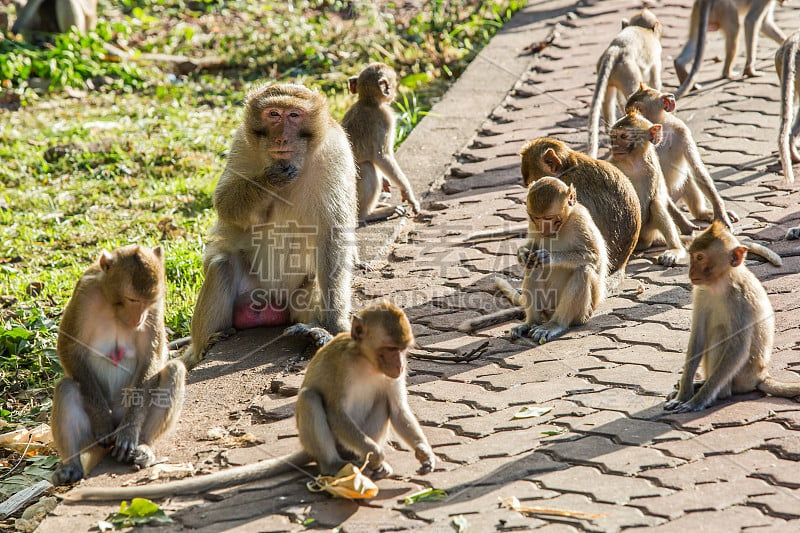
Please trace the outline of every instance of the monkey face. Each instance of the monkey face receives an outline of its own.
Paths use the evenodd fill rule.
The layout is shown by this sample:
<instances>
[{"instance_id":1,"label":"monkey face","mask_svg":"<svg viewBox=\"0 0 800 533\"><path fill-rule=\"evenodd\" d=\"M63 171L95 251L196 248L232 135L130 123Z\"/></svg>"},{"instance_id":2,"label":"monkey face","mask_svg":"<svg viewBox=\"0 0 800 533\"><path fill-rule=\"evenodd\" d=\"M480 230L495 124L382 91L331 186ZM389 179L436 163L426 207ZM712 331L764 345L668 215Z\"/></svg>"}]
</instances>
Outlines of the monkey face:
<instances>
[{"instance_id":1,"label":"monkey face","mask_svg":"<svg viewBox=\"0 0 800 533\"><path fill-rule=\"evenodd\" d=\"M116 305L116 315L119 321L129 328L138 329L144 325L148 317L148 313L154 302L149 299L142 298L134 294L123 294L120 301Z\"/></svg>"},{"instance_id":2,"label":"monkey face","mask_svg":"<svg viewBox=\"0 0 800 533\"><path fill-rule=\"evenodd\" d=\"M402 375L404 368L404 360L405 348L398 345L384 344L378 348L378 365L381 372L391 379L396 379Z\"/></svg>"},{"instance_id":3,"label":"monkey face","mask_svg":"<svg viewBox=\"0 0 800 533\"><path fill-rule=\"evenodd\" d=\"M551 215L535 216L531 218L538 231L542 236L549 237L556 236L562 225L562 217L558 215L549 214Z\"/></svg>"},{"instance_id":4,"label":"monkey face","mask_svg":"<svg viewBox=\"0 0 800 533\"><path fill-rule=\"evenodd\" d=\"M273 159L286 161L293 159L296 152L305 149L305 146L300 146L297 142L302 141L300 133L306 114L304 110L297 108L291 108L269 107L262 112L262 124L264 124L269 135L269 143L268 152Z\"/></svg>"},{"instance_id":5,"label":"monkey face","mask_svg":"<svg viewBox=\"0 0 800 533\"><path fill-rule=\"evenodd\" d=\"M612 154L615 156L626 156L632 152L637 143L637 140L641 138L640 131L624 128L619 128L611 131L610 135L612 148Z\"/></svg>"}]
</instances>

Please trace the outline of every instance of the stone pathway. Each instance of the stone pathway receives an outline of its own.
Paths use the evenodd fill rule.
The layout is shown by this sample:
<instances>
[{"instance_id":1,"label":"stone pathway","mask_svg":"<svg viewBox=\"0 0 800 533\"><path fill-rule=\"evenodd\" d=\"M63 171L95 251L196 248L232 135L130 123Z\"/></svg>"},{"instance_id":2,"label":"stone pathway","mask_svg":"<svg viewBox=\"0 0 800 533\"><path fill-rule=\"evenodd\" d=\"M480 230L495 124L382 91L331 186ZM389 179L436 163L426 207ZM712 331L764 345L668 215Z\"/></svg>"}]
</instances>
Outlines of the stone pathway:
<instances>
[{"instance_id":1,"label":"stone pathway","mask_svg":"<svg viewBox=\"0 0 800 533\"><path fill-rule=\"evenodd\" d=\"M301 531L309 527L341 527L341 531L455 531L452 518L462 515L471 531L786 531L800 531L800 404L753 393L696 414L670 415L663 411L664 398L679 378L689 334L691 297L686 267L665 268L654 264L656 249L634 256L619 294L609 299L590 323L553 342L534 347L511 343L504 335L512 323L466 335L455 330L460 322L510 305L494 291L492 277L499 275L518 281L522 274L514 255L522 239L500 240L470 245L462 243L472 232L521 225L526 219L517 153L527 139L553 135L582 150L597 58L637 4L623 0L533 2L503 29L399 152L400 160L420 188L435 180L426 200L431 220L389 225L400 237L378 270L358 278L353 289L358 304L387 295L408 311L420 346L414 353L460 354L489 342L482 356L469 363L410 360L409 400L441 462L434 473L419 477L415 458L398 444L388 456L400 478L379 481L379 497L359 503L307 492L303 473L218 492L215 498L176 498L163 503L176 524L148 531ZM800 191L783 183L776 154L780 92L771 59L777 45L762 37L758 64L765 76L749 80L719 81L720 65L707 60L699 76L704 88L679 100L677 113L692 127L708 168L728 206L742 216L736 232L767 244L784 257L781 269L754 260L747 263L766 287L776 313L776 345L770 372L775 378L800 381L800 246L781 239L787 227L800 224ZM207 470L283 454L297 448L292 396L302 378L298 346L264 346L263 332L247 332L216 346L210 359L191 374L186 414L175 435L158 446L173 461L193 461ZM669 0L653 9L664 25L665 86L677 86L671 62L685 40L691 0ZM39 529L44 532L86 529L116 506L62 506ZM233 448L229 441L206 441L199 453L194 446L214 425L249 433L264 442L256 447ZM528 517L498 506L498 499L515 496L526 506L598 515L592 518L540 514ZM444 500L406 505L403 497L429 485L448 491ZM790 5L776 8L776 22L789 34L799 26L800 14ZM557 41L535 56L519 56L524 46L545 39L557 23ZM98 474L89 484L112 486L140 476ZM512 418L525 405L551 409L537 418ZM706 56L722 55L721 36L711 33ZM235 380L235 387L219 386L224 376Z\"/></svg>"}]
</instances>

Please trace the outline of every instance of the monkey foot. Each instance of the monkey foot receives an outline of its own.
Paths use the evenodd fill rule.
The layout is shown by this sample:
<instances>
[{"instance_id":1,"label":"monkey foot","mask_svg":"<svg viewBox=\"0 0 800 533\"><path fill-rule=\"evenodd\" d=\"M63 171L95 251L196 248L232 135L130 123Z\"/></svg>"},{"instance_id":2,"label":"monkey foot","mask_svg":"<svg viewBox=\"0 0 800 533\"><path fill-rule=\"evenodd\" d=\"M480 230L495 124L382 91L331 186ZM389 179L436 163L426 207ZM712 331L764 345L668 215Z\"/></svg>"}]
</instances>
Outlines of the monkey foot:
<instances>
[{"instance_id":1,"label":"monkey foot","mask_svg":"<svg viewBox=\"0 0 800 533\"><path fill-rule=\"evenodd\" d=\"M800 226L795 227L791 228L787 231L785 238L788 240L795 240L800 238Z\"/></svg>"},{"instance_id":2,"label":"monkey foot","mask_svg":"<svg viewBox=\"0 0 800 533\"><path fill-rule=\"evenodd\" d=\"M326 329L319 327L313 327L307 324L297 323L285 329L282 335L293 336L309 336L314 342L316 346L320 347L331 341L333 337Z\"/></svg>"},{"instance_id":3,"label":"monkey foot","mask_svg":"<svg viewBox=\"0 0 800 533\"><path fill-rule=\"evenodd\" d=\"M675 265L683 258L685 254L675 250L667 250L657 258L657 263L667 267L671 267Z\"/></svg>"},{"instance_id":4,"label":"monkey foot","mask_svg":"<svg viewBox=\"0 0 800 533\"><path fill-rule=\"evenodd\" d=\"M701 404L697 404L690 400L690 401L683 402L677 399L673 399L664 405L664 409L672 411L676 413L684 413L698 411L702 410L705 406Z\"/></svg>"},{"instance_id":5,"label":"monkey foot","mask_svg":"<svg viewBox=\"0 0 800 533\"><path fill-rule=\"evenodd\" d=\"M534 341L543 344L559 336L565 332L568 329L554 324L544 324L544 325L536 327L529 335Z\"/></svg>"},{"instance_id":6,"label":"monkey foot","mask_svg":"<svg viewBox=\"0 0 800 533\"><path fill-rule=\"evenodd\" d=\"M84 472L80 463L76 464L61 464L55 471L52 476L52 483L55 485L66 485L74 483L81 480L84 476Z\"/></svg>"},{"instance_id":7,"label":"monkey foot","mask_svg":"<svg viewBox=\"0 0 800 533\"><path fill-rule=\"evenodd\" d=\"M756 68L751 67L747 67L744 69L743 76L746 77L759 77L763 75L764 74L760 71L754 69Z\"/></svg>"},{"instance_id":8,"label":"monkey foot","mask_svg":"<svg viewBox=\"0 0 800 533\"><path fill-rule=\"evenodd\" d=\"M158 462L156 457L151 447L146 444L141 444L135 448L133 455L133 463L141 468L146 468Z\"/></svg>"}]
</instances>

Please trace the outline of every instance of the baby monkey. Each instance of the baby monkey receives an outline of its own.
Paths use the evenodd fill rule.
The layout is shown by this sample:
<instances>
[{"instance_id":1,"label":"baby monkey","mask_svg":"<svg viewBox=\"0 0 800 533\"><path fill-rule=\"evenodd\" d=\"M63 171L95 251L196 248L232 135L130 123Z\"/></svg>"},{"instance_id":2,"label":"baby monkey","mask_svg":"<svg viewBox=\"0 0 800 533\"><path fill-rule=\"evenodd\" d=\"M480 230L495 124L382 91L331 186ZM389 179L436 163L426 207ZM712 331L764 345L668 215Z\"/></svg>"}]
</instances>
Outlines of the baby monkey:
<instances>
[{"instance_id":1,"label":"baby monkey","mask_svg":"<svg viewBox=\"0 0 800 533\"><path fill-rule=\"evenodd\" d=\"M513 303L525 309L525 324L512 328L512 337L530 337L537 342L546 342L562 334L571 326L586 323L605 296L608 261L605 241L586 208L577 202L575 187L552 177L544 177L530 185L527 198L529 221L528 243L518 250L518 258L525 271L521 293L516 292L506 280L496 279L497 286Z\"/></svg>"},{"instance_id":2,"label":"baby monkey","mask_svg":"<svg viewBox=\"0 0 800 533\"><path fill-rule=\"evenodd\" d=\"M358 199L358 218L360 222L372 222L387 218L396 212L402 214L403 208L380 203L380 197L384 189L384 175L400 189L402 199L410 204L413 212L419 213L420 205L407 178L394 157L396 118L390 106L396 95L396 72L390 67L382 63L372 63L363 70L358 77L349 78L349 88L351 93L358 94L358 100L345 114L342 124L350 139L358 171L357 185Z\"/></svg>"},{"instance_id":3,"label":"baby monkey","mask_svg":"<svg viewBox=\"0 0 800 533\"><path fill-rule=\"evenodd\" d=\"M164 317L165 280L162 250L130 245L101 255L82 275L64 312L58 334L57 351L65 376L56 384L51 423L55 444L62 462L53 475L54 484L68 484L80 480L86 473L80 455L87 451L89 460L101 458L107 447L113 446L112 454L115 459L145 467L153 463L156 458L150 446L154 440L177 422L184 397L185 366L178 360L168 361Z\"/></svg>"},{"instance_id":4,"label":"baby monkey","mask_svg":"<svg viewBox=\"0 0 800 533\"><path fill-rule=\"evenodd\" d=\"M795 397L800 395L800 383L781 382L769 377L767 369L772 352L774 333L774 313L766 292L758 280L744 264L747 249L718 220L696 238L689 248L690 258L689 278L693 286L692 302L694 307L691 330L685 365L678 390L670 395L664 409L685 412L702 410L717 400L736 394L758 390L775 396ZM705 382L692 383L700 363L702 362Z\"/></svg>"}]
</instances>

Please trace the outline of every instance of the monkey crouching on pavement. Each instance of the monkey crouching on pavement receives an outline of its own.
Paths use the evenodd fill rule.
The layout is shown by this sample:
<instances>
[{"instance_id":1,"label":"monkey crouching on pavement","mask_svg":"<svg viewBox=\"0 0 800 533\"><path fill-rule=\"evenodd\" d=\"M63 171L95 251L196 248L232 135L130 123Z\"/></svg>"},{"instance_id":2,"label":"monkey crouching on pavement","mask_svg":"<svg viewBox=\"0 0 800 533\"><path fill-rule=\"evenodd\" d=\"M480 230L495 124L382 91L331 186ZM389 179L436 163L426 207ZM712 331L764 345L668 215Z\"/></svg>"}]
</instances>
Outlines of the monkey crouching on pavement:
<instances>
[{"instance_id":1,"label":"monkey crouching on pavement","mask_svg":"<svg viewBox=\"0 0 800 533\"><path fill-rule=\"evenodd\" d=\"M692 302L693 308L692 323L686 359L678 390L672 393L664 408L677 412L697 411L731 395L759 390L768 394L784 397L800 397L800 382L788 383L775 380L768 375L768 367L774 342L774 312L763 286L744 264L747 249L718 220L696 238L689 248L690 260L689 278L693 286ZM694 384L694 376L702 362L705 381Z\"/></svg>"}]
</instances>

